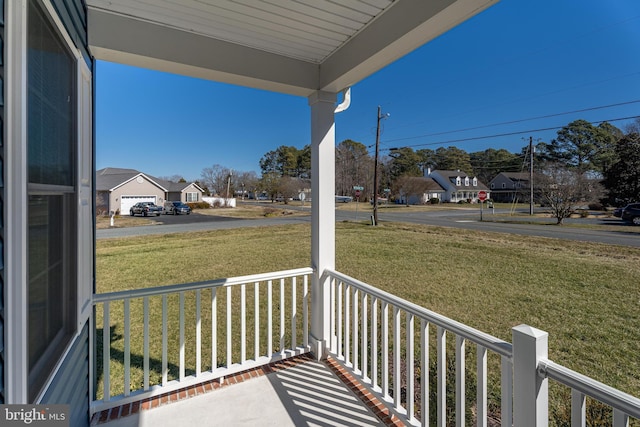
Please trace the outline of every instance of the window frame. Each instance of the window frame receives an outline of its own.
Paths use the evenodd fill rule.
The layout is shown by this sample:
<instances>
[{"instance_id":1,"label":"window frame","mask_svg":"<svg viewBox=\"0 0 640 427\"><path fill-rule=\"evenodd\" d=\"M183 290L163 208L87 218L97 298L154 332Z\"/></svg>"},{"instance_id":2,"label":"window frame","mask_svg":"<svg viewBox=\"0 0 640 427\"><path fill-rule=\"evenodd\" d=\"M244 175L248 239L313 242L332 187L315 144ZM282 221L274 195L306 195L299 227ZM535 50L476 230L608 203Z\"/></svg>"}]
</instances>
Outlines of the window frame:
<instances>
[{"instance_id":1,"label":"window frame","mask_svg":"<svg viewBox=\"0 0 640 427\"><path fill-rule=\"evenodd\" d=\"M83 92L82 82L88 77L91 88L91 74L80 52L71 39L50 0L29 0L24 12L27 24L23 37L25 56L30 48L29 33L34 20L30 18L32 7L36 8L42 23L48 28L70 62L69 100L72 104L69 110L71 120L68 149L71 153L69 165L71 177L70 185L54 185L29 182L29 160L27 154L24 159L25 195L24 205L28 212L31 196L62 196L60 211L61 217L60 222L62 229L59 235L64 236L62 264L63 272L62 286L66 303L62 317L63 325L48 343L46 350L31 367L28 349L30 334L29 316L30 312L29 301L29 241L30 223L28 218L24 221L26 230L25 253L26 264L25 281L26 295L24 300L25 310L26 335L24 339L27 350L26 372L22 372L28 401L38 403L43 396L64 360L80 330L80 289L88 284L81 284L81 264L90 262L89 270L93 273L93 260L80 255L81 236L88 231L85 223L80 222L91 208L90 200L79 200L81 191L87 186L91 191L90 180L81 171L83 162L89 162L89 168L93 170L92 148L87 150L87 143L92 147L92 135L84 132L85 128L91 128L91 96L88 105L86 96ZM24 139L25 149L28 153L29 141L28 133L29 123L29 79L25 76L23 82L25 88L22 101L27 107L24 111ZM28 60L24 67L28 76L30 64ZM88 285L93 289L93 283Z\"/></svg>"},{"instance_id":2,"label":"window frame","mask_svg":"<svg viewBox=\"0 0 640 427\"><path fill-rule=\"evenodd\" d=\"M187 203L191 202L195 203L200 201L199 198L199 193L197 192L186 192L185 195L185 199ZM195 195L195 200L189 200L192 199L191 195Z\"/></svg>"}]
</instances>

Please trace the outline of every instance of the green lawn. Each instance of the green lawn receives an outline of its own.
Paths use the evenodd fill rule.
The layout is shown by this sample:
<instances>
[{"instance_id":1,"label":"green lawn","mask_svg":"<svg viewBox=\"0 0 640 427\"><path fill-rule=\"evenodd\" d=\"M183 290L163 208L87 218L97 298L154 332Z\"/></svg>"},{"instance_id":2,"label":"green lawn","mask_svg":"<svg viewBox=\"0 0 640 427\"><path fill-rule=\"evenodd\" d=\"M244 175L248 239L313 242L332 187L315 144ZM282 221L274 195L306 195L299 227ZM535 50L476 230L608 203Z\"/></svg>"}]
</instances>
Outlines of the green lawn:
<instances>
[{"instance_id":1,"label":"green lawn","mask_svg":"<svg viewBox=\"0 0 640 427\"><path fill-rule=\"evenodd\" d=\"M406 224L385 224L375 228L363 223L338 223L336 232L337 270L456 320L511 342L511 327L524 323L549 332L550 359L631 394L640 395L640 250L634 248ZM307 224L116 239L99 240L97 244L97 292L198 281L309 266L310 228Z\"/></svg>"}]
</instances>

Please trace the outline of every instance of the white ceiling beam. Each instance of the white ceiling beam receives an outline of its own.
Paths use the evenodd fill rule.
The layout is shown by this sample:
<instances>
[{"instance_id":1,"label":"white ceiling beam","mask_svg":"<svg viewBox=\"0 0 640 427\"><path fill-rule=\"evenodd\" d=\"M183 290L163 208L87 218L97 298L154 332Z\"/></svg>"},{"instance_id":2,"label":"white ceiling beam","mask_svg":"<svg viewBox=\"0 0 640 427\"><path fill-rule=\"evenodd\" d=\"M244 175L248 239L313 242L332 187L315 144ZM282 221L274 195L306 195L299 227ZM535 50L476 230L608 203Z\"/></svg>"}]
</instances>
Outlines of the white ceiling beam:
<instances>
[{"instance_id":1,"label":"white ceiling beam","mask_svg":"<svg viewBox=\"0 0 640 427\"><path fill-rule=\"evenodd\" d=\"M421 1L397 1L383 14L371 23L339 49L330 56L321 64L320 85L321 90L335 92L351 86L439 36L481 11L498 2L498 0L430 0L429 2Z\"/></svg>"},{"instance_id":2,"label":"white ceiling beam","mask_svg":"<svg viewBox=\"0 0 640 427\"><path fill-rule=\"evenodd\" d=\"M319 66L315 64L216 39L170 27L90 8L88 12L89 43L91 52L97 59L147 68L194 77L302 96L307 96L317 89L319 77Z\"/></svg>"}]
</instances>

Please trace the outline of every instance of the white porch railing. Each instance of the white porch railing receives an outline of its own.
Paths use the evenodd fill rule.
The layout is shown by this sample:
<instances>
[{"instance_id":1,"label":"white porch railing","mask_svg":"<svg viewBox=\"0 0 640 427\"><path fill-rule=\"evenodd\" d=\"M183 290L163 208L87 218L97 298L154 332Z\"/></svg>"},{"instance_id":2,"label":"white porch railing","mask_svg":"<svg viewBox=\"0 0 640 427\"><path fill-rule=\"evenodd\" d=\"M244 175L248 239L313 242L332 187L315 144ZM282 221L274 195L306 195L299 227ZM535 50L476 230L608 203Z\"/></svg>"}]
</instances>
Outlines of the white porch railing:
<instances>
[{"instance_id":1,"label":"white porch railing","mask_svg":"<svg viewBox=\"0 0 640 427\"><path fill-rule=\"evenodd\" d=\"M490 418L499 419L502 426L547 426L549 421L547 376L569 387L572 394L572 426L586 426L585 396L589 396L613 408L612 425L616 427L628 426L630 417L640 419L640 400L547 360L547 333L523 325L513 329L513 344L504 341L464 325L335 271L326 271L331 293L330 322L330 352L403 420L409 424L446 426L454 419L456 426L468 425L468 414L474 417L478 426L487 426ZM453 347L455 354L453 367L448 364L447 353ZM471 346L475 347L476 362L468 362L466 358L472 351ZM430 353L434 347L436 352L435 366L431 363ZM430 419L430 405L435 403L435 415ZM474 390L465 382L469 379L477 383ZM447 342L447 332L455 338ZM430 330L430 324L435 326L435 335ZM494 359L488 363L488 351ZM455 371L448 376L448 367ZM466 375L474 369L476 375ZM500 390L498 398L494 390ZM435 394L430 390L435 385Z\"/></svg>"},{"instance_id":2,"label":"white porch railing","mask_svg":"<svg viewBox=\"0 0 640 427\"><path fill-rule=\"evenodd\" d=\"M100 397L92 402L92 413L226 376L308 351L310 297L308 280L313 271L310 267L292 270L188 284L165 286L94 295L93 302L96 312L97 349L92 362L92 376L102 383L96 394ZM132 383L132 371L138 372L138 382ZM253 302L247 301L247 292L254 294Z\"/></svg>"},{"instance_id":3,"label":"white porch railing","mask_svg":"<svg viewBox=\"0 0 640 427\"><path fill-rule=\"evenodd\" d=\"M348 369L406 423L417 425L466 425L475 420L475 425L484 426L498 419L502 426L548 426L548 378L571 389L571 426L586 426L586 398L590 397L612 408L611 424L615 427L629 426L629 419L640 419L640 400L548 360L546 333L524 325L514 328L512 344L457 322L335 271L325 271L330 293L328 348L330 353ZM98 350L92 358L92 378L100 376L99 398L92 402L91 413L205 382L309 351L311 297L308 278L315 272L309 268L188 284L159 287L95 295ZM247 301L247 293L252 291L253 303ZM432 352L436 353L435 361L429 358Z\"/></svg>"}]
</instances>

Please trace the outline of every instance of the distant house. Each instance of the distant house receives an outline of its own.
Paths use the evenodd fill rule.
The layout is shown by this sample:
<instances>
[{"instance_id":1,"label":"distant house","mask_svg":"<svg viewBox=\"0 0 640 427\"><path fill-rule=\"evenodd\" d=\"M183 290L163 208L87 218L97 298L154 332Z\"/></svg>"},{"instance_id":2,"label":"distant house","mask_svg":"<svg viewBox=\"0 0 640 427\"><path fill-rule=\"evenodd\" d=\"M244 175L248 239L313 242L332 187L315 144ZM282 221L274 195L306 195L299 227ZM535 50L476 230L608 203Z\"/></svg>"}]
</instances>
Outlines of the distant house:
<instances>
[{"instance_id":1,"label":"distant house","mask_svg":"<svg viewBox=\"0 0 640 427\"><path fill-rule=\"evenodd\" d=\"M489 190L486 185L480 182L476 177L472 177L461 171L441 170L434 170L426 169L425 176L431 178L441 186L444 190L442 201L447 202L457 203L461 201L465 201L474 203L478 201L478 191L487 191L487 198L491 197Z\"/></svg>"},{"instance_id":2,"label":"distant house","mask_svg":"<svg viewBox=\"0 0 640 427\"><path fill-rule=\"evenodd\" d=\"M531 185L529 173L521 173L501 172L489 182L489 186L491 193L491 198L497 202L507 202L511 203L515 201L524 201L529 199Z\"/></svg>"},{"instance_id":3,"label":"distant house","mask_svg":"<svg viewBox=\"0 0 640 427\"><path fill-rule=\"evenodd\" d=\"M114 212L122 214L127 214L132 206L138 202L151 202L161 206L168 200L174 201L193 202L201 201L203 190L194 183L175 183L159 179L134 169L112 168L104 168L96 172L96 211L105 213Z\"/></svg>"},{"instance_id":4,"label":"distant house","mask_svg":"<svg viewBox=\"0 0 640 427\"><path fill-rule=\"evenodd\" d=\"M401 188L399 188L400 196L397 202L404 204L426 204L432 199L443 200L446 190L431 177L407 177L402 183Z\"/></svg>"},{"instance_id":5,"label":"distant house","mask_svg":"<svg viewBox=\"0 0 640 427\"><path fill-rule=\"evenodd\" d=\"M169 188L166 196L166 200L171 201L181 201L185 203L198 202L202 201L202 198L204 191L201 187L194 183L182 182L175 183L173 182L161 181Z\"/></svg>"}]
</instances>

